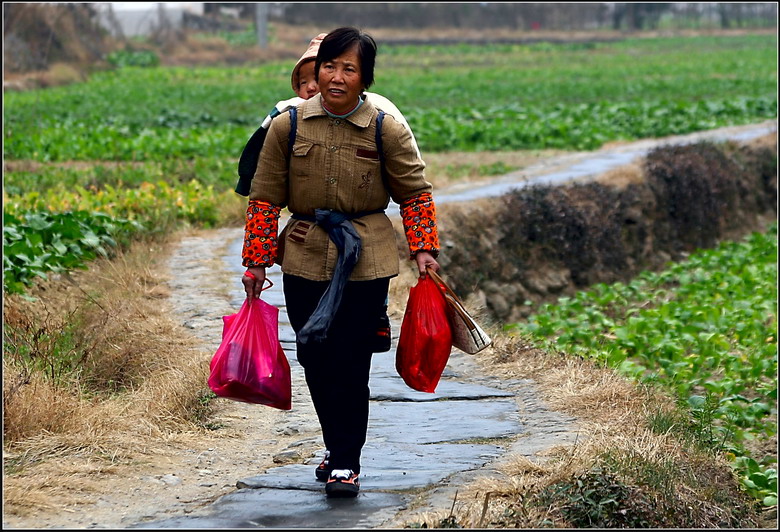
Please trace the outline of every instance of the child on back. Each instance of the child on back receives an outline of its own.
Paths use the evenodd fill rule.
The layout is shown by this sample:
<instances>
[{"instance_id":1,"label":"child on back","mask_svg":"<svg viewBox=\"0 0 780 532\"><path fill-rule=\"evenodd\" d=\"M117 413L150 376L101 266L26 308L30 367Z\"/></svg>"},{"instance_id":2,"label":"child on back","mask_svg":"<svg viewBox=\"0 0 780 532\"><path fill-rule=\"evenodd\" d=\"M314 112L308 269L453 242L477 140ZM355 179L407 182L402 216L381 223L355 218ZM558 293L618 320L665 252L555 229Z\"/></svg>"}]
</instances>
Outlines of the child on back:
<instances>
[{"instance_id":1,"label":"child on back","mask_svg":"<svg viewBox=\"0 0 780 532\"><path fill-rule=\"evenodd\" d=\"M309 46L293 68L291 75L291 85L297 96L286 100L279 101L265 118L244 149L239 162L239 180L234 191L243 196L248 196L252 178L256 168L261 146L272 120L277 116L289 109L314 96L320 91L314 73L316 57L321 43L328 33L321 33L311 40ZM390 115L403 125L410 133L412 143L419 157L422 158L415 137L405 118L397 107L389 100L383 96L375 93L365 92L365 97L378 109Z\"/></svg>"}]
</instances>

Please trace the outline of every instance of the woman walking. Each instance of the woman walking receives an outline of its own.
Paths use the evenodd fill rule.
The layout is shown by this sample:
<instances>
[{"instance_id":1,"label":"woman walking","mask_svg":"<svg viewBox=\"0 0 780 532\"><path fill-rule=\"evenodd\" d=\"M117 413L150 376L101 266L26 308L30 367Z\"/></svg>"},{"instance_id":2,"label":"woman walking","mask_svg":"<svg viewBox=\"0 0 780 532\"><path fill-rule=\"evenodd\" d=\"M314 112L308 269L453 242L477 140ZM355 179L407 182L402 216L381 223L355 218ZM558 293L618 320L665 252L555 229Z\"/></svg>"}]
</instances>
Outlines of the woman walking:
<instances>
[{"instance_id":1,"label":"woman walking","mask_svg":"<svg viewBox=\"0 0 780 532\"><path fill-rule=\"evenodd\" d=\"M427 266L438 272L437 258L439 246L431 184L425 180L423 164L409 130L390 115L384 115L380 135L376 136L380 112L363 94L373 84L376 44L371 36L355 28L345 27L332 31L321 41L314 66L319 93L296 106L297 124L294 146L289 146L291 120L283 115L272 121L252 183L247 212L242 260L247 270L242 279L248 297L259 297L267 268L278 262L282 269L287 312L297 336L297 352L329 452L325 491L328 496L355 496L359 493L360 457L366 438L369 416L369 377L376 317L382 312L391 278L400 272L393 225L385 213L391 197L399 206L411 257L423 277ZM287 206L293 217L278 236L279 211Z\"/></svg>"}]
</instances>

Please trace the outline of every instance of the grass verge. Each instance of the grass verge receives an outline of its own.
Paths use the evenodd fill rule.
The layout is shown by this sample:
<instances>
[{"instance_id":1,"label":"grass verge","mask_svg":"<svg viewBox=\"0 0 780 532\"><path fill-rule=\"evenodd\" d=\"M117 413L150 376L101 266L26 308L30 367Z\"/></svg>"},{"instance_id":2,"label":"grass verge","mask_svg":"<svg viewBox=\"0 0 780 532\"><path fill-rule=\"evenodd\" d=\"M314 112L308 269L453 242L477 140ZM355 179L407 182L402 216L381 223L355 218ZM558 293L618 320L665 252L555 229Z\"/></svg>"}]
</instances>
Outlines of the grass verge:
<instances>
[{"instance_id":1,"label":"grass verge","mask_svg":"<svg viewBox=\"0 0 780 532\"><path fill-rule=\"evenodd\" d=\"M131 463L162 447L175 435L203 430L200 425L211 409L203 392L208 373L208 360L172 318L160 262L168 255L168 241L139 241L112 260L98 259L88 269L37 284L32 293L34 300L16 295L4 297L3 413L4 417L4 508L17 513L32 512L56 505L75 490L89 490L101 475L110 474L117 465Z\"/></svg>"}]
</instances>

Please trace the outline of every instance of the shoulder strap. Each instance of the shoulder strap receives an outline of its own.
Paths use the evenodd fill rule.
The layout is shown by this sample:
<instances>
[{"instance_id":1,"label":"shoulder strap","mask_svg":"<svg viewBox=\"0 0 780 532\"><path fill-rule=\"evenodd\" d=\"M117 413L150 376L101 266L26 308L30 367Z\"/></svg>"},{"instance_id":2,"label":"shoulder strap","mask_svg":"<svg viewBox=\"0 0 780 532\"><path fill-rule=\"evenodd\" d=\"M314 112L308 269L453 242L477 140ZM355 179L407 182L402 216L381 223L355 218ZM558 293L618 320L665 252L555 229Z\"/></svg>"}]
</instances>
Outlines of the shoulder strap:
<instances>
[{"instance_id":1,"label":"shoulder strap","mask_svg":"<svg viewBox=\"0 0 780 532\"><path fill-rule=\"evenodd\" d=\"M383 150L382 133L382 126L385 114L385 112L379 109L376 121L376 129L375 142L380 161L381 175L386 189L389 191L387 180L385 173L385 159Z\"/></svg>"},{"instance_id":2,"label":"shoulder strap","mask_svg":"<svg viewBox=\"0 0 780 532\"><path fill-rule=\"evenodd\" d=\"M249 195L251 187L251 182L256 171L260 153L268 132L269 123L265 128L261 125L253 134L247 142L241 154L238 165L238 171L239 179L235 188L235 192L245 197ZM294 106L289 109L291 120L291 128L288 140L289 142L288 161L296 138L297 122L297 110Z\"/></svg>"},{"instance_id":3,"label":"shoulder strap","mask_svg":"<svg viewBox=\"0 0 780 532\"><path fill-rule=\"evenodd\" d=\"M297 131L297 108L294 106L289 109L290 115L291 126L290 131L288 137L288 149L287 160L289 165L290 158L293 151L293 147L296 139Z\"/></svg>"}]
</instances>

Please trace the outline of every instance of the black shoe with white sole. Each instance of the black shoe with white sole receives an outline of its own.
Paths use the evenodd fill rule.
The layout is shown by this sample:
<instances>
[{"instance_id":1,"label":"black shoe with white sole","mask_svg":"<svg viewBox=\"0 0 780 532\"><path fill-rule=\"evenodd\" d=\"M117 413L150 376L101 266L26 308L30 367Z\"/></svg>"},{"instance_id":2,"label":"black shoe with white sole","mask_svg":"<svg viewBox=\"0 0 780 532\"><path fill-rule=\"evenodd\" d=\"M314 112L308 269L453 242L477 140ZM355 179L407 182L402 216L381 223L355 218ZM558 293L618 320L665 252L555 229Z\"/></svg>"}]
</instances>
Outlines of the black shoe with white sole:
<instances>
[{"instance_id":1,"label":"black shoe with white sole","mask_svg":"<svg viewBox=\"0 0 780 532\"><path fill-rule=\"evenodd\" d=\"M356 497L359 492L359 475L348 469L335 469L331 471L325 487L327 497Z\"/></svg>"}]
</instances>

